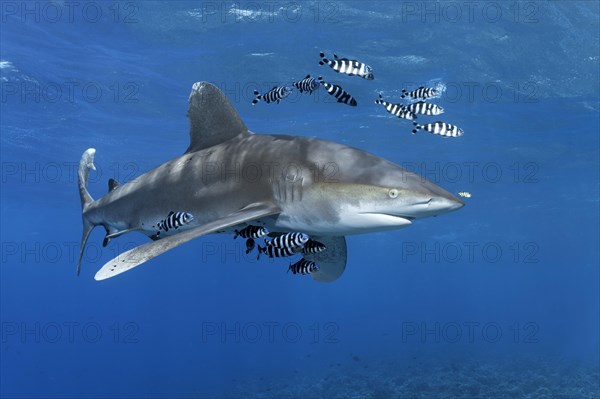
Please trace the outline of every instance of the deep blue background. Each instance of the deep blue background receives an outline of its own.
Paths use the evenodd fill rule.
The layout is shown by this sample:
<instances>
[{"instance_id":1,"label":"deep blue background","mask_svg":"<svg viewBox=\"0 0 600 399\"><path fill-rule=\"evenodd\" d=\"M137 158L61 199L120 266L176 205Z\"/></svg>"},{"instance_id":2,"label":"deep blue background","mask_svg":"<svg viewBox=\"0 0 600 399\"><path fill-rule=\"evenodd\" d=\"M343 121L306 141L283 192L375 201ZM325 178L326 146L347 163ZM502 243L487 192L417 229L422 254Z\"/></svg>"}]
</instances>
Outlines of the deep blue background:
<instances>
[{"instance_id":1,"label":"deep blue background","mask_svg":"<svg viewBox=\"0 0 600 399\"><path fill-rule=\"evenodd\" d=\"M454 389L465 397L496 396L490 389L514 396L544 393L545 386L576 397L597 397L599 349L599 3L591 2L481 3L470 13L463 3L381 2L249 3L235 8L233 3L202 2L81 3L70 11L65 3L2 2L1 47L2 266L1 271L1 396L6 397L187 397L254 395L282 397L285 391L296 396L391 397L398 394L438 398ZM98 174L92 174L90 190L94 199L104 195L109 177L125 182L182 153L188 145L187 99L193 81L207 80L223 88L253 132L312 136L342 142L374 153L419 172L452 192L469 191L473 195L459 212L417 222L405 230L349 237L349 266L340 281L325 285L284 273L287 261L267 262L243 256L240 244L229 237L204 237L161 256L141 268L108 281L94 282L93 275L110 257L147 240L136 233L120 237L103 250L101 228L92 234L81 277L75 278L76 257L81 231L80 208L74 168L85 148L96 147ZM448 88L438 103L447 109L443 119L464 128L465 136L449 141L426 133L410 135L411 123L390 117L374 100L379 92L396 101L402 88L441 83ZM250 105L252 90L301 79L309 72L343 85L360 102L356 109L333 103L322 90L311 97L294 95L279 105ZM375 81L338 75L317 63L320 49L363 60L374 68ZM222 326L234 331L239 324L240 336L219 334ZM421 336L423 326L433 332Z\"/></svg>"}]
</instances>

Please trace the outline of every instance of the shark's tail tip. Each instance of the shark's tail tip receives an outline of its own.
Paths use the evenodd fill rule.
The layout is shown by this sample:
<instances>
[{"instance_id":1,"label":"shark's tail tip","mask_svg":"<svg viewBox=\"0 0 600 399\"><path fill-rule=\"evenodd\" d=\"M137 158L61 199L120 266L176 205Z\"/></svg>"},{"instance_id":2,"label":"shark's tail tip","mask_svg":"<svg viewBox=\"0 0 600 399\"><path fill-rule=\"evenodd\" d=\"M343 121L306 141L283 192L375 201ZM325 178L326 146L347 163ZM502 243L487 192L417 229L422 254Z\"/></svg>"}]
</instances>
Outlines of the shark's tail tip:
<instances>
[{"instance_id":1,"label":"shark's tail tip","mask_svg":"<svg viewBox=\"0 0 600 399\"><path fill-rule=\"evenodd\" d=\"M94 166L94 161L96 150L95 148L87 148L82 155L81 162L83 162L87 168L95 171L96 169L95 164Z\"/></svg>"}]
</instances>

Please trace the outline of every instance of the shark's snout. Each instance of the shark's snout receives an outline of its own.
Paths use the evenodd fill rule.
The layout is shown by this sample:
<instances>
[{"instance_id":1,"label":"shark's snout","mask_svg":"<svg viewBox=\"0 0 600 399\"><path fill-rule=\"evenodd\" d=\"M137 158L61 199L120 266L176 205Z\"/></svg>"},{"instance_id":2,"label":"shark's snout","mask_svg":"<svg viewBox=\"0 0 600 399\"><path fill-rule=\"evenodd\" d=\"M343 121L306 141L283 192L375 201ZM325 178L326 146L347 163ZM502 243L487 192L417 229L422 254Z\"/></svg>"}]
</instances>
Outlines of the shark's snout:
<instances>
[{"instance_id":1,"label":"shark's snout","mask_svg":"<svg viewBox=\"0 0 600 399\"><path fill-rule=\"evenodd\" d=\"M457 210L461 208L465 205L464 202L459 199L448 193L445 195L432 197L432 199L429 205L431 211L435 213L436 215L451 212Z\"/></svg>"},{"instance_id":2,"label":"shark's snout","mask_svg":"<svg viewBox=\"0 0 600 399\"><path fill-rule=\"evenodd\" d=\"M454 211L463 207L466 204L454 196L448 197L438 197L433 199L433 204L441 209L445 209L448 212Z\"/></svg>"}]
</instances>

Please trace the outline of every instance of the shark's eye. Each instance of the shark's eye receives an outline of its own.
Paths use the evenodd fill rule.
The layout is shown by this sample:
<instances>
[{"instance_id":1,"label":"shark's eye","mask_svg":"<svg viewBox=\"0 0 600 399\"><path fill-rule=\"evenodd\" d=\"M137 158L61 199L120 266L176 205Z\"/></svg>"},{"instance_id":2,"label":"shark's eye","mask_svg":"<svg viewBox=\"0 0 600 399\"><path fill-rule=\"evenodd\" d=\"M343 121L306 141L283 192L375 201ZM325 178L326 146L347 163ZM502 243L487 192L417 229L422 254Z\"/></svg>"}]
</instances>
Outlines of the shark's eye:
<instances>
[{"instance_id":1,"label":"shark's eye","mask_svg":"<svg viewBox=\"0 0 600 399\"><path fill-rule=\"evenodd\" d=\"M389 190L388 194L390 198L397 198L399 194L399 192L398 190L394 188Z\"/></svg>"}]
</instances>

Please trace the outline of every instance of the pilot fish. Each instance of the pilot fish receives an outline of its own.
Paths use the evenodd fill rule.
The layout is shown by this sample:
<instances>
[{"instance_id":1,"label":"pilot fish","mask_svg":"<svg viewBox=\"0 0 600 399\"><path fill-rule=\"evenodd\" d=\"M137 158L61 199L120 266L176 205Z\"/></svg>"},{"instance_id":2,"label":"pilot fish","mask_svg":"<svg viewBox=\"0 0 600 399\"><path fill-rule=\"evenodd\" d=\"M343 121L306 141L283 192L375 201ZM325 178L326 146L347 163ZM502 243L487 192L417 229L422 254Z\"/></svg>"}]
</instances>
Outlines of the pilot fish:
<instances>
[{"instance_id":1,"label":"pilot fish","mask_svg":"<svg viewBox=\"0 0 600 399\"><path fill-rule=\"evenodd\" d=\"M410 92L405 89L402 89L402 93L401 98L409 97L413 99L420 99L424 100L429 98L438 96L439 92L434 88L428 88L421 86L418 88Z\"/></svg>"},{"instance_id":2,"label":"pilot fish","mask_svg":"<svg viewBox=\"0 0 600 399\"><path fill-rule=\"evenodd\" d=\"M266 246L272 246L280 248L288 248L303 247L306 242L309 241L309 236L303 233L296 232L292 233L286 233L265 242Z\"/></svg>"},{"instance_id":3,"label":"pilot fish","mask_svg":"<svg viewBox=\"0 0 600 399\"><path fill-rule=\"evenodd\" d=\"M415 114L407 108L407 106L400 104L391 103L384 100L381 94L379 99L374 101L376 104L380 104L384 106L388 112L400 118L411 120L416 118Z\"/></svg>"},{"instance_id":4,"label":"pilot fish","mask_svg":"<svg viewBox=\"0 0 600 399\"><path fill-rule=\"evenodd\" d=\"M322 77L315 78L311 77L310 74L303 79L292 84L292 85L298 89L300 93L308 92L310 95L314 91L318 89L320 85L319 79Z\"/></svg>"},{"instance_id":5,"label":"pilot fish","mask_svg":"<svg viewBox=\"0 0 600 399\"><path fill-rule=\"evenodd\" d=\"M269 234L268 230L264 227L250 225L241 230L235 230L235 234L234 239L236 239L239 235L243 238L251 238L255 239L260 238L268 234Z\"/></svg>"},{"instance_id":6,"label":"pilot fish","mask_svg":"<svg viewBox=\"0 0 600 399\"><path fill-rule=\"evenodd\" d=\"M420 102L413 103L406 106L406 109L415 114L430 115L439 115L444 113L444 109L438 105L430 103L426 103L422 101L418 101Z\"/></svg>"},{"instance_id":7,"label":"pilot fish","mask_svg":"<svg viewBox=\"0 0 600 399\"><path fill-rule=\"evenodd\" d=\"M326 247L323 243L310 239L304 244L302 251L303 254L314 254L322 252L327 249L326 248Z\"/></svg>"},{"instance_id":8,"label":"pilot fish","mask_svg":"<svg viewBox=\"0 0 600 399\"><path fill-rule=\"evenodd\" d=\"M293 274L307 275L319 270L319 268L315 262L307 260L303 258L295 263L289 265L288 272L292 271Z\"/></svg>"},{"instance_id":9,"label":"pilot fish","mask_svg":"<svg viewBox=\"0 0 600 399\"><path fill-rule=\"evenodd\" d=\"M160 221L157 225L157 229L167 232L171 229L177 229L182 226L191 222L194 218L191 213L181 211L177 212L171 211L165 219Z\"/></svg>"},{"instance_id":10,"label":"pilot fish","mask_svg":"<svg viewBox=\"0 0 600 399\"><path fill-rule=\"evenodd\" d=\"M332 84L325 82L321 77L320 82L325 88L329 94L336 98L338 103L343 103L352 106L356 106L357 102L354 98L339 85Z\"/></svg>"},{"instance_id":11,"label":"pilot fish","mask_svg":"<svg viewBox=\"0 0 600 399\"><path fill-rule=\"evenodd\" d=\"M279 104L281 100L288 96L292 91L291 87L283 86L274 86L271 90L266 93L261 95L256 89L253 94L257 97L252 101L252 105L256 105L261 99L266 103L270 103L275 102Z\"/></svg>"},{"instance_id":12,"label":"pilot fish","mask_svg":"<svg viewBox=\"0 0 600 399\"><path fill-rule=\"evenodd\" d=\"M369 66L356 60L351 60L347 58L340 58L334 53L334 60L330 60L326 58L324 53L320 51L320 56L322 60L318 63L322 65L328 64L327 65L337 72L346 74L350 76L358 76L368 80L373 80L374 78L371 66Z\"/></svg>"},{"instance_id":13,"label":"pilot fish","mask_svg":"<svg viewBox=\"0 0 600 399\"><path fill-rule=\"evenodd\" d=\"M444 122L439 121L423 125L419 125L414 121L414 128L412 132L414 134L416 134L418 130L424 130L434 134L435 135L439 135L445 137L459 137L463 135L463 130L456 126Z\"/></svg>"},{"instance_id":14,"label":"pilot fish","mask_svg":"<svg viewBox=\"0 0 600 399\"><path fill-rule=\"evenodd\" d=\"M258 254L257 259L259 259L261 254L265 254L271 258L276 257L287 257L292 256L301 251L303 247L282 247L282 248L270 245L265 245L265 247L257 246Z\"/></svg>"}]
</instances>

